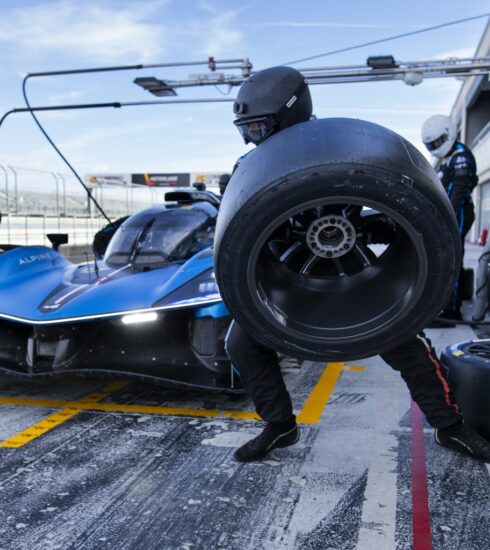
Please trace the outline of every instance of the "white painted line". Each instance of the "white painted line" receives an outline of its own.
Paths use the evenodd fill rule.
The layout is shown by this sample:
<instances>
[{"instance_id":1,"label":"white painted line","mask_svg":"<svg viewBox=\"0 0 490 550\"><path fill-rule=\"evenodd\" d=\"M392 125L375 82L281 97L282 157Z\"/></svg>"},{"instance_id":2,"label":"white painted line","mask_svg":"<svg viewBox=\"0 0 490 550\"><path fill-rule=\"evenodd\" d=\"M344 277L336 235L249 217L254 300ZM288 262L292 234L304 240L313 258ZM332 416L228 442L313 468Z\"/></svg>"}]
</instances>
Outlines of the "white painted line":
<instances>
[{"instance_id":1,"label":"white painted line","mask_svg":"<svg viewBox=\"0 0 490 550\"><path fill-rule=\"evenodd\" d=\"M377 414L373 447L369 461L368 474L361 520L361 526L357 546L357 550L393 550L396 546L395 536L397 491L397 470L398 438L393 434L398 427L399 391L400 385L385 388L382 398L378 400Z\"/></svg>"}]
</instances>

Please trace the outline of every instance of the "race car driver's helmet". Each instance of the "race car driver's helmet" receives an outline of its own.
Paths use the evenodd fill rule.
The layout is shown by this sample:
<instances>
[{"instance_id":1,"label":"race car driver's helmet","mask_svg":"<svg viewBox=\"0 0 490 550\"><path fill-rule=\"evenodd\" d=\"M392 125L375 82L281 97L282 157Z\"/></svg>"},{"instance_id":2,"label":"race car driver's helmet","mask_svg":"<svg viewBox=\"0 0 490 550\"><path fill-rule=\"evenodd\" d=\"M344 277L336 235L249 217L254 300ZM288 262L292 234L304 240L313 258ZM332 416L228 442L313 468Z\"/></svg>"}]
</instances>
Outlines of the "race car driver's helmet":
<instances>
[{"instance_id":1,"label":"race car driver's helmet","mask_svg":"<svg viewBox=\"0 0 490 550\"><path fill-rule=\"evenodd\" d=\"M422 140L431 154L438 158L443 158L452 150L457 138L457 128L454 122L450 117L443 115L434 115L425 121L422 127Z\"/></svg>"},{"instance_id":2,"label":"race car driver's helmet","mask_svg":"<svg viewBox=\"0 0 490 550\"><path fill-rule=\"evenodd\" d=\"M257 145L273 134L292 125L309 120L312 114L312 103L309 88L305 78L298 70L288 67L280 66L263 70L252 75L241 85L238 95L233 107L236 118L234 122L242 135L246 144L251 142Z\"/></svg>"},{"instance_id":3,"label":"race car driver's helmet","mask_svg":"<svg viewBox=\"0 0 490 550\"><path fill-rule=\"evenodd\" d=\"M223 195L231 177L230 174L224 173L226 174L222 174L219 178L219 186L220 194Z\"/></svg>"}]
</instances>

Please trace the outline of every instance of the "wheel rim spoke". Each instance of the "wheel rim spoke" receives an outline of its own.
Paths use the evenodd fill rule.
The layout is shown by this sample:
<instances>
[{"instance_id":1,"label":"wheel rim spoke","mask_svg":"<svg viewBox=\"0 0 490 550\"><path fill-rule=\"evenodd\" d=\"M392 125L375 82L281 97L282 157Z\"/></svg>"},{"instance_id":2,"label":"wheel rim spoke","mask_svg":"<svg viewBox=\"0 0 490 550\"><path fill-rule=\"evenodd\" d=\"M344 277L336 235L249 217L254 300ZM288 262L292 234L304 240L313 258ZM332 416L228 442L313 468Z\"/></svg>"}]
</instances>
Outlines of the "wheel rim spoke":
<instances>
[{"instance_id":1,"label":"wheel rim spoke","mask_svg":"<svg viewBox=\"0 0 490 550\"><path fill-rule=\"evenodd\" d=\"M332 260L334 265L337 270L339 276L342 277L346 276L346 274L344 268L340 259L338 258L333 258L333 260Z\"/></svg>"},{"instance_id":2,"label":"wheel rim spoke","mask_svg":"<svg viewBox=\"0 0 490 550\"><path fill-rule=\"evenodd\" d=\"M364 249L364 247L358 243L357 242L353 249L353 251L363 264L364 268L372 265L372 263L369 258L368 255Z\"/></svg>"},{"instance_id":3,"label":"wheel rim spoke","mask_svg":"<svg viewBox=\"0 0 490 550\"><path fill-rule=\"evenodd\" d=\"M282 254L278 259L282 262L287 262L287 260L291 258L291 256L298 252L298 251L302 249L303 242L302 244L302 242L298 240L293 244L284 252Z\"/></svg>"},{"instance_id":4,"label":"wheel rim spoke","mask_svg":"<svg viewBox=\"0 0 490 550\"><path fill-rule=\"evenodd\" d=\"M300 271L301 275L307 275L311 273L311 271L315 266L321 259L321 257L320 257L315 254L311 254L307 261L304 263Z\"/></svg>"}]
</instances>

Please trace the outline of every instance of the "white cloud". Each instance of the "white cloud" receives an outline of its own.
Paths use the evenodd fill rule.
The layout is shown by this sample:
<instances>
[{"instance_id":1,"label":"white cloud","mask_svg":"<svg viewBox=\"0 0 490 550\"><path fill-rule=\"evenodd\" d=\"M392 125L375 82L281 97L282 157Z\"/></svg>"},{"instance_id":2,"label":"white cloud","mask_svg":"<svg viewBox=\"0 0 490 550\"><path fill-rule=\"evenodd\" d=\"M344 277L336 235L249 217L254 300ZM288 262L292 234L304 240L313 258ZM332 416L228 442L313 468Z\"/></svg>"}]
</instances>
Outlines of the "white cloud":
<instances>
[{"instance_id":1,"label":"white cloud","mask_svg":"<svg viewBox=\"0 0 490 550\"><path fill-rule=\"evenodd\" d=\"M16 8L0 21L0 43L11 45L18 51L31 55L54 55L66 53L74 57L89 59L93 62L115 62L123 59L126 63L159 61L159 57L174 50L176 44L188 44L190 53L218 56L242 46L245 37L235 24L236 17L246 9L249 5L233 10L224 11L202 2L200 6L205 13L204 17L193 16L175 21L167 17L163 8L169 0L150 0L127 3L98 3L91 1L78 3L73 0L50 0L33 6Z\"/></svg>"},{"instance_id":2,"label":"white cloud","mask_svg":"<svg viewBox=\"0 0 490 550\"><path fill-rule=\"evenodd\" d=\"M199 22L195 21L182 26L179 30L179 34L188 35L196 46L196 51L203 54L216 56L226 54L230 51L243 45L244 36L234 23L235 18L241 13L248 8L248 4L236 10L225 11L216 8L206 2L201 2L200 7L206 12L211 14L211 18L206 18Z\"/></svg>"},{"instance_id":3,"label":"white cloud","mask_svg":"<svg viewBox=\"0 0 490 550\"><path fill-rule=\"evenodd\" d=\"M0 42L8 43L29 53L35 52L44 53L48 52L59 53L66 51L73 55L90 58L98 61L113 60L122 58L140 61L148 61L162 52L164 44L164 36L159 25L151 21L151 15L161 6L163 2L137 2L130 8L120 6L116 9L88 3L78 3L68 0L57 0L15 9L0 22Z\"/></svg>"},{"instance_id":4,"label":"white cloud","mask_svg":"<svg viewBox=\"0 0 490 550\"><path fill-rule=\"evenodd\" d=\"M470 58L474 56L475 52L475 47L464 47L455 49L447 50L441 53L434 55L431 59L437 59L460 58Z\"/></svg>"}]
</instances>

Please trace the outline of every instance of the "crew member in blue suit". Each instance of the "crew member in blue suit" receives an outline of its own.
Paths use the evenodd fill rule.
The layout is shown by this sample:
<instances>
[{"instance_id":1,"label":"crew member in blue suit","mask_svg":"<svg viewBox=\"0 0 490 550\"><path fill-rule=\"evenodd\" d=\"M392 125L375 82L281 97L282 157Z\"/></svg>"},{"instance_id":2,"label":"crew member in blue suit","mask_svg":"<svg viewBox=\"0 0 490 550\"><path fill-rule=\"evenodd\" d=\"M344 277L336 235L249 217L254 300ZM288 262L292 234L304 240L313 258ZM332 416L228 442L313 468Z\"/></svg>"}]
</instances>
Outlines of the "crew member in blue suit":
<instances>
[{"instance_id":1,"label":"crew member in blue suit","mask_svg":"<svg viewBox=\"0 0 490 550\"><path fill-rule=\"evenodd\" d=\"M458 222L464 253L465 238L475 219L472 191L478 185L478 179L475 159L470 149L457 140L457 127L450 117L442 115L434 115L425 122L422 128L422 139L429 152L434 156L442 160L440 167L439 176L453 207ZM463 291L463 268L461 268L458 280L453 291L450 301L440 316L440 318L457 321L462 319L461 310Z\"/></svg>"},{"instance_id":2,"label":"crew member in blue suit","mask_svg":"<svg viewBox=\"0 0 490 550\"><path fill-rule=\"evenodd\" d=\"M258 342L233 321L226 339L226 348L234 367L239 371L243 386L253 401L258 413L266 423L264 430L237 450L234 455L236 460L244 462L262 459L274 448L291 446L296 443L300 436L291 400L282 376L277 353ZM429 340L422 333L417 336L409 334L404 344L382 354L383 360L400 373L407 385L412 396L435 429L435 439L438 444L483 460L490 462L490 444L463 423L463 418L436 354ZM308 121L312 114L312 102L307 82L301 73L291 67L274 67L254 74L241 86L234 107L236 118L234 122L246 143L252 143L258 146L271 136L295 124ZM390 240L389 231L382 227L373 242L384 243ZM235 168L244 160L241 156Z\"/></svg>"}]
</instances>

